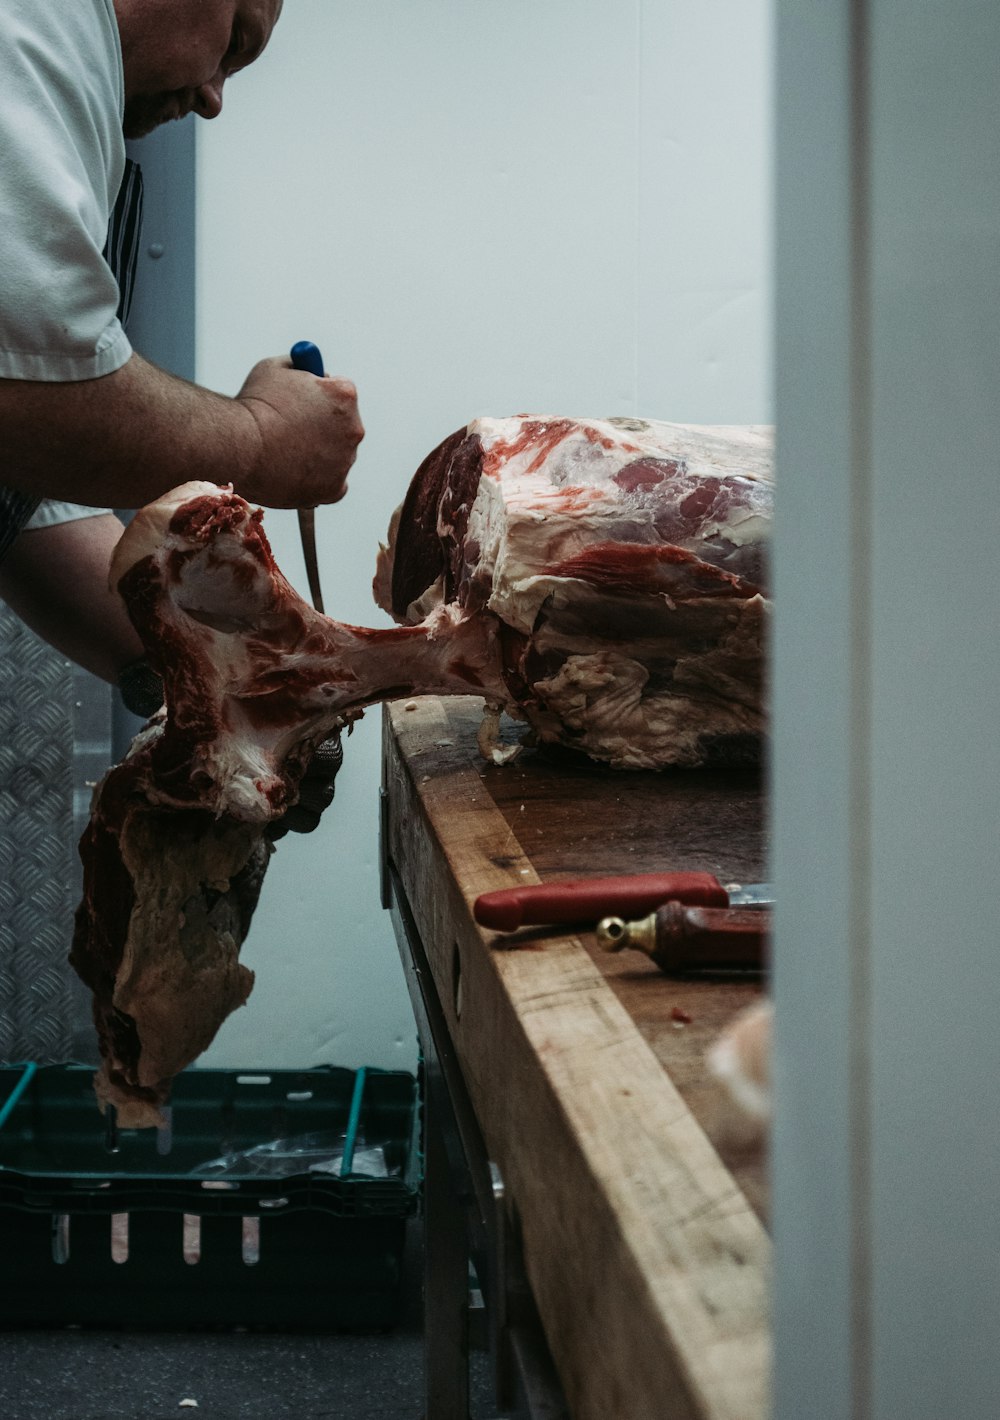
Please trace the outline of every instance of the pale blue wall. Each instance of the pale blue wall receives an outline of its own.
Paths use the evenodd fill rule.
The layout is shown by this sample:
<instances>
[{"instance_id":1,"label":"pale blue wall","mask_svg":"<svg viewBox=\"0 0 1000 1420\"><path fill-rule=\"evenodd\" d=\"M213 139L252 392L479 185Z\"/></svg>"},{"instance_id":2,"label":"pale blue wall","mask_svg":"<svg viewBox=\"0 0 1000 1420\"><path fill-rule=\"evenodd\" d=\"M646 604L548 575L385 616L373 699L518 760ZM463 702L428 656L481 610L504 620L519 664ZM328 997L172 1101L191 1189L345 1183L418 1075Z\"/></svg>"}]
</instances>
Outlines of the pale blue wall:
<instances>
[{"instance_id":1,"label":"pale blue wall","mask_svg":"<svg viewBox=\"0 0 1000 1420\"><path fill-rule=\"evenodd\" d=\"M198 128L198 379L234 393L252 362L307 336L322 345L330 369L355 378L368 431L345 502L318 514L326 608L343 620L382 625L369 591L378 543L419 462L441 438L476 415L536 411L591 415L635 413L683 421L764 422L770 420L770 183L769 10L765 1L509 0L494 6L447 0L384 0L361 6L326 0L287 0L270 48L258 65L230 83L221 120ZM412 1062L413 1030L394 946L376 887L379 712L370 711L349 742L334 809L313 839L286 841L272 869L245 956L259 977L250 1005L226 1024L207 1063ZM294 514L270 513L265 523L283 569L306 595Z\"/></svg>"}]
</instances>

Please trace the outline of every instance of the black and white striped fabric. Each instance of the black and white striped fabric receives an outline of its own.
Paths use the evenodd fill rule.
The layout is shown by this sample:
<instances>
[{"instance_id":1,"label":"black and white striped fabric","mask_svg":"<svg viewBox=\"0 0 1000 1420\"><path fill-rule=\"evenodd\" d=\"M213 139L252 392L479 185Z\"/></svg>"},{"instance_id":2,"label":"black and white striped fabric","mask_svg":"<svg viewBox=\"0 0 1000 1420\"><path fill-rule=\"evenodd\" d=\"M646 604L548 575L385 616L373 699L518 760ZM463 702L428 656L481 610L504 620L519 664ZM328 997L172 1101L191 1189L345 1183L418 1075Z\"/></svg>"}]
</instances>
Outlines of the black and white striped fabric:
<instances>
[{"instance_id":1,"label":"black and white striped fabric","mask_svg":"<svg viewBox=\"0 0 1000 1420\"><path fill-rule=\"evenodd\" d=\"M4 557L21 530L31 517L41 500L37 497L29 495L8 487L0 486L0 561Z\"/></svg>"},{"instance_id":2,"label":"black and white striped fabric","mask_svg":"<svg viewBox=\"0 0 1000 1420\"><path fill-rule=\"evenodd\" d=\"M107 239L103 254L115 277L119 290L118 318L123 326L127 325L134 289L141 227L143 191L141 167L131 159L126 159L125 171L109 224ZM0 485L0 560L4 556L41 501L39 497Z\"/></svg>"},{"instance_id":3,"label":"black and white striped fabric","mask_svg":"<svg viewBox=\"0 0 1000 1420\"><path fill-rule=\"evenodd\" d=\"M119 288L118 318L123 327L127 326L133 297L142 218L143 192L142 172L139 164L130 159L126 159L124 176L110 221L107 240L103 254L115 277Z\"/></svg>"}]
</instances>

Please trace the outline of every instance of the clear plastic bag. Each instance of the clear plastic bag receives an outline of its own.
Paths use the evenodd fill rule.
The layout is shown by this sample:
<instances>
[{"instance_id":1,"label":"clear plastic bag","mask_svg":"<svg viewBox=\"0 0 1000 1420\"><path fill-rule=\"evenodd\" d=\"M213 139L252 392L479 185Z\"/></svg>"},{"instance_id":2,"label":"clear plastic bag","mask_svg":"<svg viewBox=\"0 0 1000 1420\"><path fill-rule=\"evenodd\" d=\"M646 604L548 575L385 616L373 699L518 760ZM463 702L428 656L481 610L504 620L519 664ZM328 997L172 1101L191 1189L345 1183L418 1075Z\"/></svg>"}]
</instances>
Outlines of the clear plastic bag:
<instances>
[{"instance_id":1,"label":"clear plastic bag","mask_svg":"<svg viewBox=\"0 0 1000 1420\"><path fill-rule=\"evenodd\" d=\"M290 1138L273 1140L245 1151L226 1154L202 1164L192 1170L193 1175L204 1178L253 1177L258 1178L282 1178L309 1173L343 1177L345 1134L311 1133ZM367 1144L360 1136L355 1142L348 1175L379 1179L400 1176L400 1167L387 1165L384 1144Z\"/></svg>"}]
</instances>

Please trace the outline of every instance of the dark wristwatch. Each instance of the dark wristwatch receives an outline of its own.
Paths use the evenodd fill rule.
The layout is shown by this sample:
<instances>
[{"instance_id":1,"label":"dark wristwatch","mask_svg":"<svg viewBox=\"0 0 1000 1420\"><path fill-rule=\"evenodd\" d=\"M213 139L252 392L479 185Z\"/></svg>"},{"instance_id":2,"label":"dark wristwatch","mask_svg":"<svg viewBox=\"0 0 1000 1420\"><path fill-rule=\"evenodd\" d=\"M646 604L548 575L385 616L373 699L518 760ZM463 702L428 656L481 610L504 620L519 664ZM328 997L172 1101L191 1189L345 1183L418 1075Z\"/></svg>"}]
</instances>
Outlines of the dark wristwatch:
<instances>
[{"instance_id":1,"label":"dark wristwatch","mask_svg":"<svg viewBox=\"0 0 1000 1420\"><path fill-rule=\"evenodd\" d=\"M163 703L163 686L161 677L156 673L145 659L140 659L127 666L119 673L118 686L123 703L130 712L143 719L147 719L157 712Z\"/></svg>"}]
</instances>

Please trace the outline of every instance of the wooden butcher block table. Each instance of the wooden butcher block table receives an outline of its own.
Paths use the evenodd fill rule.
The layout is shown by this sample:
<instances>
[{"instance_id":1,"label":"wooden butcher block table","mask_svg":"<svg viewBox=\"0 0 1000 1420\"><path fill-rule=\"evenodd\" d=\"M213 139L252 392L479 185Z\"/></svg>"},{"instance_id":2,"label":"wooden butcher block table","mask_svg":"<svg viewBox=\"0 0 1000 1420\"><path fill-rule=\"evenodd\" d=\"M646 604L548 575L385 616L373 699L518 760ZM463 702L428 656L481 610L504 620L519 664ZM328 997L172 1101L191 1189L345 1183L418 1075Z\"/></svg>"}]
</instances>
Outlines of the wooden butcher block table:
<instances>
[{"instance_id":1,"label":"wooden butcher block table","mask_svg":"<svg viewBox=\"0 0 1000 1420\"><path fill-rule=\"evenodd\" d=\"M762 784L753 772L617 772L530 749L505 767L485 763L476 748L480 700L426 698L385 707L383 845L391 887L419 940L448 1036L490 1160L503 1180L504 1209L516 1222L528 1283L573 1420L753 1420L768 1413L769 1352L766 1187L760 1155L737 1146L704 1063L705 1050L725 1022L762 991L759 981L727 979L673 980L634 950L608 956L586 928L528 928L506 937L473 921L472 902L484 891L577 877L702 868L727 881L757 882L766 872Z\"/></svg>"}]
</instances>

